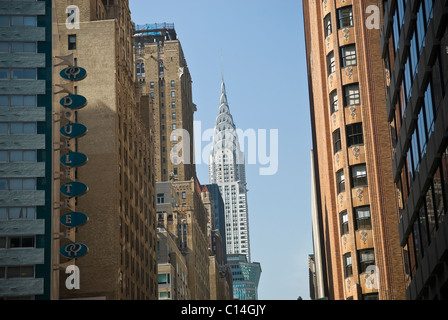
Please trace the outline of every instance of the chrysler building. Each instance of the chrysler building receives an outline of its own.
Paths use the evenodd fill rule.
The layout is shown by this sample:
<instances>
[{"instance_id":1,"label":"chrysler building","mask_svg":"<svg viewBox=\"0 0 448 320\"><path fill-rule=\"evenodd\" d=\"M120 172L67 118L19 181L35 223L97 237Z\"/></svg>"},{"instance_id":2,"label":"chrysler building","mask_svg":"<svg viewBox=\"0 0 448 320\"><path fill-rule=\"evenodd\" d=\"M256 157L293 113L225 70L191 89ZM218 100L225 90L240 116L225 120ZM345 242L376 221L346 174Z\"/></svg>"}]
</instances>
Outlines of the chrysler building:
<instances>
[{"instance_id":1,"label":"chrysler building","mask_svg":"<svg viewBox=\"0 0 448 320\"><path fill-rule=\"evenodd\" d=\"M214 129L213 145L210 156L210 163L209 167L210 183L218 185L223 198L225 209L226 243L227 254L244 254L250 263L250 252L249 229L245 167L244 153L241 150L235 125L229 109L224 81L223 79L221 87L221 94L219 111Z\"/></svg>"}]
</instances>

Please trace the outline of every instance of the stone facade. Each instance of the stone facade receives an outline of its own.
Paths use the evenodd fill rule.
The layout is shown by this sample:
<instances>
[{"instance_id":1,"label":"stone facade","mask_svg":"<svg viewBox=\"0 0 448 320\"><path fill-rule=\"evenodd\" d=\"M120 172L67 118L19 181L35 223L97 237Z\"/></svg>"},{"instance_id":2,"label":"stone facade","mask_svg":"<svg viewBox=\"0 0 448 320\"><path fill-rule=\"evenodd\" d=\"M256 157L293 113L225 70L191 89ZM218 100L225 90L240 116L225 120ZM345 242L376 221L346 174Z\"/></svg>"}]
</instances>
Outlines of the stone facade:
<instances>
[{"instance_id":1,"label":"stone facade","mask_svg":"<svg viewBox=\"0 0 448 320\"><path fill-rule=\"evenodd\" d=\"M157 42L147 42L155 40L150 37L145 40L135 37L138 46L135 59L138 71L138 77L142 92L151 96L154 100L155 141L156 141L155 151L156 177L157 181L167 181L171 179L182 181L187 181L196 176L195 166L193 162L193 148L194 144L193 135L193 116L196 109L192 96L192 81L180 41L176 39L172 40L161 40Z\"/></svg>"},{"instance_id":2,"label":"stone facade","mask_svg":"<svg viewBox=\"0 0 448 320\"><path fill-rule=\"evenodd\" d=\"M176 241L179 249L186 258L188 270L188 277L190 292L190 296L192 300L210 300L209 255L207 237L207 213L196 185L196 180L187 181L165 182L157 183L158 206L157 207L159 226L163 226L170 234L174 235ZM163 200L160 196L164 193ZM170 204L164 201L172 201Z\"/></svg>"},{"instance_id":3,"label":"stone facade","mask_svg":"<svg viewBox=\"0 0 448 320\"><path fill-rule=\"evenodd\" d=\"M75 261L80 270L80 289L70 291L65 288L63 279L68 276L61 272L60 295L62 299L68 299L102 297L108 299L157 299L157 280L155 190L152 129L152 101L147 97L141 97L135 82L132 33L133 27L130 17L128 1L95 1L81 0L70 3L79 7L80 29L67 29L65 24L67 2L56 1L57 24L60 46L56 55L63 56L73 53L77 65L86 69L88 76L74 87L78 94L87 98L88 105L76 113L76 121L85 125L88 129L87 135L77 140L76 149L88 156L88 163L74 172L74 177L88 186L89 190L85 195L76 199L75 206L55 211L57 215L74 210L86 213L89 217L89 222L76 230L75 240L86 244L89 248L89 254ZM69 37L75 35L75 47L69 47ZM63 95L57 94L53 105L57 106ZM61 125L67 124L67 119L61 116ZM60 66L54 72L60 72ZM61 245L67 241L61 240ZM57 114L62 110L55 110Z\"/></svg>"}]
</instances>

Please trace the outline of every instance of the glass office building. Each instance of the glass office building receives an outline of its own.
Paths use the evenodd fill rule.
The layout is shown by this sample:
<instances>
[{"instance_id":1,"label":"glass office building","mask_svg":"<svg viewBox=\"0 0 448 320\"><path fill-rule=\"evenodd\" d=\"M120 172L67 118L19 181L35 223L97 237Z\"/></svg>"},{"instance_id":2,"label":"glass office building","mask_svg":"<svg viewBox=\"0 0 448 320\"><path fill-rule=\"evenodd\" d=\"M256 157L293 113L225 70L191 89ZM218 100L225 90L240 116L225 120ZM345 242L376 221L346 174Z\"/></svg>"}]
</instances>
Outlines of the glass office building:
<instances>
[{"instance_id":1,"label":"glass office building","mask_svg":"<svg viewBox=\"0 0 448 320\"><path fill-rule=\"evenodd\" d=\"M52 34L51 23L52 1L16 1L0 1L0 299L50 299L51 251L52 137Z\"/></svg>"},{"instance_id":2,"label":"glass office building","mask_svg":"<svg viewBox=\"0 0 448 320\"><path fill-rule=\"evenodd\" d=\"M391 129L394 179L398 201L400 242L403 250L406 281L406 299L443 300L448 299L448 220L446 216L448 211L448 99L446 94L448 87L448 0L422 0L418 1L390 0L384 2L384 19L381 44L387 83L387 111Z\"/></svg>"}]
</instances>

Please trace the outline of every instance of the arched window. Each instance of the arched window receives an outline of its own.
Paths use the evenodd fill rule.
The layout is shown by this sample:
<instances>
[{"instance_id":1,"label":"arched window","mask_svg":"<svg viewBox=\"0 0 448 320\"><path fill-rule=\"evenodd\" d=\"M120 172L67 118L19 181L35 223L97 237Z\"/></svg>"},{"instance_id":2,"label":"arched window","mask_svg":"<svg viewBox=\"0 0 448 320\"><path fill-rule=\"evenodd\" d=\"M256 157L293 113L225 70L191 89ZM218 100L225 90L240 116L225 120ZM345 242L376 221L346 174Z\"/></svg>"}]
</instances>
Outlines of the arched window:
<instances>
[{"instance_id":1,"label":"arched window","mask_svg":"<svg viewBox=\"0 0 448 320\"><path fill-rule=\"evenodd\" d=\"M137 77L138 76L140 76L141 72L141 70L140 63L137 63L136 70Z\"/></svg>"}]
</instances>

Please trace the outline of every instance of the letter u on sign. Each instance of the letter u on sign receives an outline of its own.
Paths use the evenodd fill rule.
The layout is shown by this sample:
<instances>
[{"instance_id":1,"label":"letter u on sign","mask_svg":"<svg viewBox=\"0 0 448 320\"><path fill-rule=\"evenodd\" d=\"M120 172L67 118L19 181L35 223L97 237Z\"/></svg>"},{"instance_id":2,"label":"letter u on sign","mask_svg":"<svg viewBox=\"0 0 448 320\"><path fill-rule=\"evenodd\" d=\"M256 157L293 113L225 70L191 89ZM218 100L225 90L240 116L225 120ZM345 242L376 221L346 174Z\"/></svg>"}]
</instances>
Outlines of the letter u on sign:
<instances>
[{"instance_id":1,"label":"letter u on sign","mask_svg":"<svg viewBox=\"0 0 448 320\"><path fill-rule=\"evenodd\" d=\"M79 138L83 136L88 132L87 127L82 124L78 123L71 123L61 127L60 132L64 137L71 138Z\"/></svg>"}]
</instances>

